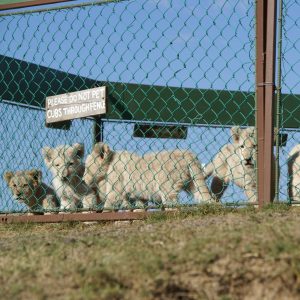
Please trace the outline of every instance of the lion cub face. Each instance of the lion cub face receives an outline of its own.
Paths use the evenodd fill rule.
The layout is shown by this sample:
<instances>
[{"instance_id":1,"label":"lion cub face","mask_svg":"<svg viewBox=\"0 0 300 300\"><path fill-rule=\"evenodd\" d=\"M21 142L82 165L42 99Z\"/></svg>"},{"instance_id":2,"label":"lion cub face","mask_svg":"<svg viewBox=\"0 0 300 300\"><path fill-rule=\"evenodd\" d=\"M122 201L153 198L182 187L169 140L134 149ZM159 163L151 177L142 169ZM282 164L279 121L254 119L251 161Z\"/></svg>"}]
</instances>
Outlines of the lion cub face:
<instances>
[{"instance_id":1,"label":"lion cub face","mask_svg":"<svg viewBox=\"0 0 300 300\"><path fill-rule=\"evenodd\" d=\"M251 168L255 167L256 161L257 151L257 147L256 132L254 127L250 127L243 129L237 126L235 126L231 128L231 132L233 140L234 145L236 149L236 153L240 158L241 161L243 165L249 168Z\"/></svg>"},{"instance_id":2,"label":"lion cub face","mask_svg":"<svg viewBox=\"0 0 300 300\"><path fill-rule=\"evenodd\" d=\"M34 170L24 171L18 171L14 173L9 171L4 173L4 178L12 192L15 199L21 202L26 202L26 198L27 199L34 195L35 191L37 188L41 183L42 172L40 170L32 169Z\"/></svg>"},{"instance_id":3,"label":"lion cub face","mask_svg":"<svg viewBox=\"0 0 300 300\"><path fill-rule=\"evenodd\" d=\"M80 179L83 174L83 167L82 160L84 153L84 146L81 144L75 144L71 146L67 145L63 146L59 146L55 148L45 147L42 150L45 162L47 166L51 171L53 173L54 177L58 177L62 182L69 182L73 179Z\"/></svg>"},{"instance_id":4,"label":"lion cub face","mask_svg":"<svg viewBox=\"0 0 300 300\"><path fill-rule=\"evenodd\" d=\"M85 163L85 172L83 178L86 183L91 186L97 185L97 183L98 183L105 178L109 165L110 161L109 160L113 152L112 152L107 144L101 143L97 143L94 147L92 152L87 157Z\"/></svg>"}]
</instances>

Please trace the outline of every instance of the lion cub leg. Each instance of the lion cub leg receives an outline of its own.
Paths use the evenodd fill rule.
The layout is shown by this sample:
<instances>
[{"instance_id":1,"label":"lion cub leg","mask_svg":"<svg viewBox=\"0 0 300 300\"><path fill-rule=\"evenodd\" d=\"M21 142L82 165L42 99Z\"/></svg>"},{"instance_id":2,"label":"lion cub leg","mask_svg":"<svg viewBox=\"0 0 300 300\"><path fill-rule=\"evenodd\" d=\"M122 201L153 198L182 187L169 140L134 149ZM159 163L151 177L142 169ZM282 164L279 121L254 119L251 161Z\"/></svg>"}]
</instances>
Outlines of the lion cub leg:
<instances>
[{"instance_id":1,"label":"lion cub leg","mask_svg":"<svg viewBox=\"0 0 300 300\"><path fill-rule=\"evenodd\" d=\"M163 210L167 209L164 207L173 206L177 204L178 204L178 197L179 193L183 186L181 182L179 183L177 183L172 186L167 184L161 186L160 189L161 198L162 204L162 210Z\"/></svg>"},{"instance_id":2,"label":"lion cub leg","mask_svg":"<svg viewBox=\"0 0 300 300\"><path fill-rule=\"evenodd\" d=\"M251 186L245 186L245 193L248 199L248 202L251 203L257 202L257 196L256 189Z\"/></svg>"},{"instance_id":3,"label":"lion cub leg","mask_svg":"<svg viewBox=\"0 0 300 300\"><path fill-rule=\"evenodd\" d=\"M84 209L95 210L97 206L97 196L94 194L87 194L89 195L85 195L82 199L82 204Z\"/></svg>"},{"instance_id":4,"label":"lion cub leg","mask_svg":"<svg viewBox=\"0 0 300 300\"><path fill-rule=\"evenodd\" d=\"M297 178L292 177L289 182L288 184L288 188L289 196L292 201L300 201L300 186L298 176L297 177L295 176Z\"/></svg>"},{"instance_id":5,"label":"lion cub leg","mask_svg":"<svg viewBox=\"0 0 300 300\"><path fill-rule=\"evenodd\" d=\"M74 196L70 195L70 197L63 196L59 199L61 200L60 206L60 210L59 214L63 214L67 213L68 214L72 212L77 211L78 208L82 208L82 204L79 198Z\"/></svg>"},{"instance_id":6,"label":"lion cub leg","mask_svg":"<svg viewBox=\"0 0 300 300\"><path fill-rule=\"evenodd\" d=\"M132 210L135 212L141 212L145 211L148 205L148 201L144 201L139 199L137 199L134 204L135 208Z\"/></svg>"},{"instance_id":7,"label":"lion cub leg","mask_svg":"<svg viewBox=\"0 0 300 300\"><path fill-rule=\"evenodd\" d=\"M123 204L127 205L127 198L122 185L120 182L115 182L112 184L107 184L107 191L106 200L104 206L104 211L111 210L117 211L120 207Z\"/></svg>"},{"instance_id":8,"label":"lion cub leg","mask_svg":"<svg viewBox=\"0 0 300 300\"><path fill-rule=\"evenodd\" d=\"M213 199L204 181L203 180L203 184L201 187L195 188L195 187L191 189L191 191L193 195L194 199L196 199L198 203L204 202L209 203L213 201Z\"/></svg>"},{"instance_id":9,"label":"lion cub leg","mask_svg":"<svg viewBox=\"0 0 300 300\"><path fill-rule=\"evenodd\" d=\"M44 200L43 198L42 205L43 209L47 210L43 213L46 215L49 215L54 213L56 214L58 213L58 209L59 207L57 203L56 204L56 199L52 195L48 197L47 196Z\"/></svg>"},{"instance_id":10,"label":"lion cub leg","mask_svg":"<svg viewBox=\"0 0 300 300\"><path fill-rule=\"evenodd\" d=\"M211 195L208 188L206 183L205 180L204 172L198 160L194 160L190 163L189 168L190 177L191 181L190 184L188 188L188 191L193 194L194 198L198 203L205 202L209 203L213 201L214 200Z\"/></svg>"}]
</instances>

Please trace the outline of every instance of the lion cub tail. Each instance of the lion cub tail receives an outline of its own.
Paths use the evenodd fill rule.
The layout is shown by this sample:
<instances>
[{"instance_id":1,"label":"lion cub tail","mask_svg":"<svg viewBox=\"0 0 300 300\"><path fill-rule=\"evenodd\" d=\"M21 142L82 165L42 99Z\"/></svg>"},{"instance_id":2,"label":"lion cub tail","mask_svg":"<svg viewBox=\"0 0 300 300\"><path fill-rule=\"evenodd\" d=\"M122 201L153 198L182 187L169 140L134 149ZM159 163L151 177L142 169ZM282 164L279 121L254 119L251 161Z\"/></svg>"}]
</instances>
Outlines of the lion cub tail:
<instances>
[{"instance_id":1,"label":"lion cub tail","mask_svg":"<svg viewBox=\"0 0 300 300\"><path fill-rule=\"evenodd\" d=\"M210 193L205 181L205 175L202 167L201 164L197 158L193 155L192 154L191 159L191 160L189 164L189 171L191 179L192 179L191 190L195 199L199 203L203 201L206 202L212 202L213 200Z\"/></svg>"}]
</instances>

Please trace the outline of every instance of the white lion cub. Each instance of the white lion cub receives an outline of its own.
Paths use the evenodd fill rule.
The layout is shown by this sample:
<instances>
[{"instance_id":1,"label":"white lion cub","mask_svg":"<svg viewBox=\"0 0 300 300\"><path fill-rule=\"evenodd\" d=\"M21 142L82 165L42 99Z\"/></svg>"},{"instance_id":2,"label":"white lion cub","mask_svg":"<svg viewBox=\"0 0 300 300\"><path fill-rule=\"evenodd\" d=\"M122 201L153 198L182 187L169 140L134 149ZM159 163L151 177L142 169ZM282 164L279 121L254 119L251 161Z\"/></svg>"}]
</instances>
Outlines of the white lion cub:
<instances>
[{"instance_id":1,"label":"white lion cub","mask_svg":"<svg viewBox=\"0 0 300 300\"><path fill-rule=\"evenodd\" d=\"M211 186L211 190L218 200L221 198L229 183L232 182L244 190L247 197L250 202L257 202L256 183L256 173L255 169L256 161L256 151L257 146L256 137L256 131L254 127L250 127L243 129L237 126L231 127L231 132L233 143L229 143L223 146L211 162L204 167L205 177L213 176Z\"/></svg>"},{"instance_id":2,"label":"white lion cub","mask_svg":"<svg viewBox=\"0 0 300 300\"><path fill-rule=\"evenodd\" d=\"M56 211L59 207L59 201L53 189L44 183L42 181L42 171L35 169L30 170L20 171L13 172L9 171L4 173L4 178L12 192L14 198L18 201L27 205L30 211L34 214L36 214L45 210L46 210L48 214L52 210Z\"/></svg>"},{"instance_id":3,"label":"white lion cub","mask_svg":"<svg viewBox=\"0 0 300 300\"><path fill-rule=\"evenodd\" d=\"M288 177L289 175L288 182L288 188L289 198L293 201L300 201L300 144L298 144L291 150L288 156Z\"/></svg>"},{"instance_id":4,"label":"white lion cub","mask_svg":"<svg viewBox=\"0 0 300 300\"><path fill-rule=\"evenodd\" d=\"M84 155L84 146L78 143L71 146L69 145L62 145L55 148L45 147L41 150L43 155L45 163L50 170L53 176L53 186L61 202L61 210L70 209L75 209L83 207L83 208L94 209L98 204L98 198L93 190L85 184L82 178L84 171L84 164L81 162Z\"/></svg>"},{"instance_id":5,"label":"white lion cub","mask_svg":"<svg viewBox=\"0 0 300 300\"><path fill-rule=\"evenodd\" d=\"M129 199L136 199L140 200L144 203L151 200L158 201L164 205L177 203L178 194L182 190L192 193L198 202L203 201L210 202L212 199L205 182L201 165L196 156L189 151L185 150L163 151L155 153L150 153L142 157L134 153L126 151L115 152L111 150L107 144L101 143L97 143L94 147L92 153L87 157L85 173L83 178L88 185L98 188L98 192L101 198L106 197L104 208L111 208L121 204L125 206L130 205Z\"/></svg>"}]
</instances>

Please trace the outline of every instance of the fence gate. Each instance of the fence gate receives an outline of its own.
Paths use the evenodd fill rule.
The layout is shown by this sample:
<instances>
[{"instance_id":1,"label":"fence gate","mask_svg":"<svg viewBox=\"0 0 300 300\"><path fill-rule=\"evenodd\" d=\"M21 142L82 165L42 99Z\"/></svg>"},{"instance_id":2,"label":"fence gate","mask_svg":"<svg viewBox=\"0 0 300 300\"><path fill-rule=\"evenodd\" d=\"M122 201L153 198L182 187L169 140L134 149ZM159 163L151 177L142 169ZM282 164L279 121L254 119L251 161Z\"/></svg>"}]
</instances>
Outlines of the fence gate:
<instances>
[{"instance_id":1,"label":"fence gate","mask_svg":"<svg viewBox=\"0 0 300 300\"><path fill-rule=\"evenodd\" d=\"M277 156L290 148L291 137L297 139L297 133L289 135L287 146L282 148L283 141L287 128L297 128L296 106L297 92L296 65L286 67L283 76L284 95L280 95L279 82L276 96L281 102L275 108L273 97L274 92L276 1L256 1L145 0L103 1L44 6L29 9L3 10L0 14L0 101L1 116L0 147L2 177L0 181L0 209L2 221L25 220L45 221L144 218L150 211L170 207L197 205L218 201L227 205L243 205L259 201L261 205L272 200L276 181L277 199L282 196L281 189L287 185L285 174L278 180L271 176L274 166L272 158L274 121L280 131L276 131ZM287 12L296 4L292 1L286 1L283 14L286 27L283 34L287 46L283 51L283 65L297 54L297 42L289 40L290 26L297 30L297 18ZM96 87L106 87L106 113L99 115L90 114L79 118L75 113L95 109L88 97ZM72 114L73 118L59 122L46 122L46 101L51 96L52 114ZM76 91L86 91L88 105L82 102L84 96L72 97ZM280 159L281 175L285 172L284 162ZM258 168L258 185L255 177ZM129 212L141 208L141 212ZM291 89L286 88L287 81Z\"/></svg>"}]
</instances>

